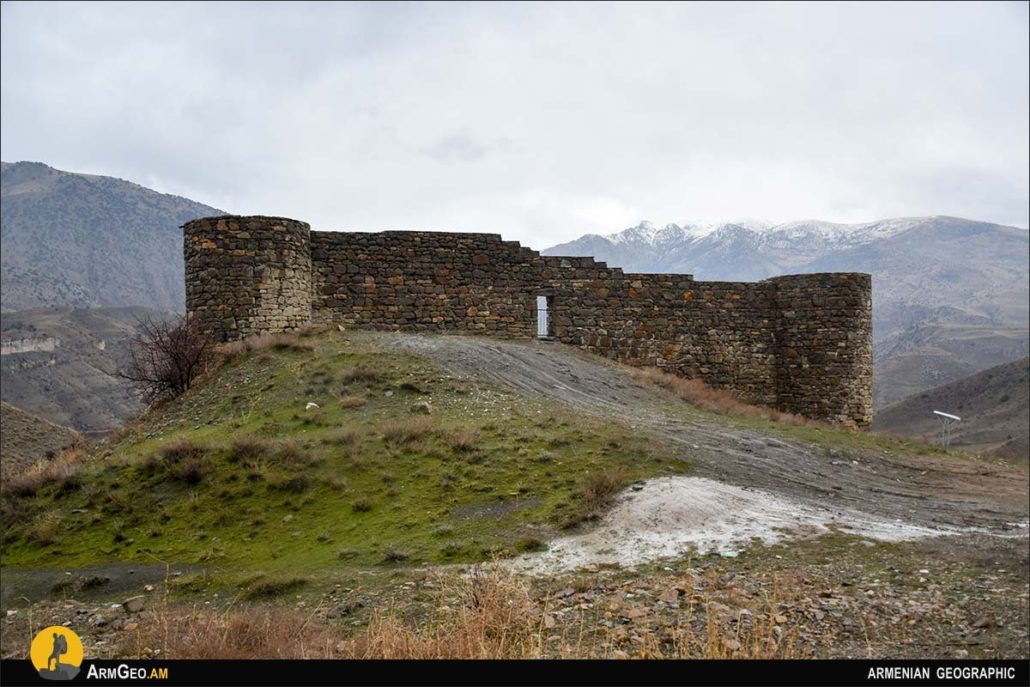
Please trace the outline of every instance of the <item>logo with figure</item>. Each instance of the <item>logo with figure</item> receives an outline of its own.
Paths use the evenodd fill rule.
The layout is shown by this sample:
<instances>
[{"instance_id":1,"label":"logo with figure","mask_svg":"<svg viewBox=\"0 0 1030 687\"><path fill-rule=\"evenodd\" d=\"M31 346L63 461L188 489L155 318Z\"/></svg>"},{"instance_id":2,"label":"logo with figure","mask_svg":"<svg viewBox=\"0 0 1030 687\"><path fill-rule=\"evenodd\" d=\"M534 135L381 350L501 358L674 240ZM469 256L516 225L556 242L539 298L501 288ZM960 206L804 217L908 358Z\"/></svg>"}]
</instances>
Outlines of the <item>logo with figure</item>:
<instances>
[{"instance_id":1,"label":"logo with figure","mask_svg":"<svg viewBox=\"0 0 1030 687\"><path fill-rule=\"evenodd\" d=\"M49 680L71 680L79 673L83 657L83 648L80 638L69 628L61 626L50 626L40 631L31 642L30 655L32 663L42 678Z\"/></svg>"}]
</instances>

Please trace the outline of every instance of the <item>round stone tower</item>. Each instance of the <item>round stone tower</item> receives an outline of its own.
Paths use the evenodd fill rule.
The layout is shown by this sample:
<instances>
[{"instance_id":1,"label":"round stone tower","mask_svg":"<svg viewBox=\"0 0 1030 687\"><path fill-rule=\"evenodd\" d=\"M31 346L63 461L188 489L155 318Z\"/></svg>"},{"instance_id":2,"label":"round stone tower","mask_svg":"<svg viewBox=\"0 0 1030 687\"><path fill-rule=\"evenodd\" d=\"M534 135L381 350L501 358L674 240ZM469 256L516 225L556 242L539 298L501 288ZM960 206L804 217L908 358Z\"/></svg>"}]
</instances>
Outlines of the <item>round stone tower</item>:
<instances>
[{"instance_id":1,"label":"round stone tower","mask_svg":"<svg viewBox=\"0 0 1030 687\"><path fill-rule=\"evenodd\" d=\"M777 405L786 411L858 427L871 426L873 412L872 401L873 367L872 344L872 288L870 275L861 273L821 273L777 277L769 280L776 288L775 301L778 311L777 342Z\"/></svg>"},{"instance_id":2,"label":"round stone tower","mask_svg":"<svg viewBox=\"0 0 1030 687\"><path fill-rule=\"evenodd\" d=\"M288 331L309 325L311 316L311 279L310 228L307 223L284 218L259 216L223 216L197 219L183 224L187 313L199 324L201 329L219 341L229 341L257 334Z\"/></svg>"}]
</instances>

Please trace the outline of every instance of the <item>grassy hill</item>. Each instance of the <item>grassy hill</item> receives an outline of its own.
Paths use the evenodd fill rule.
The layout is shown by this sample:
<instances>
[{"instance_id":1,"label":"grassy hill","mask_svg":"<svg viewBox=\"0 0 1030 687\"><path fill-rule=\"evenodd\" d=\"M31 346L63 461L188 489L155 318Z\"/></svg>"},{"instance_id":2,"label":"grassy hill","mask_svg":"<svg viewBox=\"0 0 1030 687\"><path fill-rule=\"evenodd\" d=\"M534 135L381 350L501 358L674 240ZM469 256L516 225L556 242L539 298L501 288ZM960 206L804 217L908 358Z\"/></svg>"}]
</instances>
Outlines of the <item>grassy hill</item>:
<instances>
[{"instance_id":1,"label":"grassy hill","mask_svg":"<svg viewBox=\"0 0 1030 687\"><path fill-rule=\"evenodd\" d=\"M1000 454L1027 461L1025 450L1030 429L1030 358L1012 361L914 395L880 410L875 416L874 425L877 430L897 435L932 440L940 433L940 426L932 411L938 410L962 416L962 421L956 426L953 441L955 445L978 450L1001 450Z\"/></svg>"},{"instance_id":2,"label":"grassy hill","mask_svg":"<svg viewBox=\"0 0 1030 687\"><path fill-rule=\"evenodd\" d=\"M152 412L139 426L111 444L100 460L88 465L72 480L8 488L5 565L45 566L59 560L61 565L84 566L105 562L168 560L212 563L238 571L238 583L258 571L291 573L346 564L431 563L485 560L499 552L534 549L563 526L588 516L612 491L635 479L689 469L686 463L621 426L576 414L553 403L532 402L505 392L478 389L449 377L417 357L382 350L375 339L351 340L329 335L318 340L302 339L241 357L180 399ZM35 499L11 497L20 490Z\"/></svg>"}]
</instances>

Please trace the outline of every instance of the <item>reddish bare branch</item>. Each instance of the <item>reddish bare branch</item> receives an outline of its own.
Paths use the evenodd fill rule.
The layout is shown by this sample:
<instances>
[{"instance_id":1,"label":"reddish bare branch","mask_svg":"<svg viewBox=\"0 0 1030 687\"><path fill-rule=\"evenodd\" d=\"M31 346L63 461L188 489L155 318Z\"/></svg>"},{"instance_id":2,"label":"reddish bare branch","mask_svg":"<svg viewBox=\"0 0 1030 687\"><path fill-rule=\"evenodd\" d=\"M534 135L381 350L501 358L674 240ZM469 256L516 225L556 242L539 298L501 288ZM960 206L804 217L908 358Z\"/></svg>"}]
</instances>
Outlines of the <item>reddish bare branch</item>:
<instances>
[{"instance_id":1,"label":"reddish bare branch","mask_svg":"<svg viewBox=\"0 0 1030 687\"><path fill-rule=\"evenodd\" d=\"M194 321L185 314L167 321L156 321L148 316L137 320L137 331L130 345L128 364L118 375L135 383L141 390L146 400L150 402L177 396L189 389L213 360L213 341L198 329Z\"/></svg>"}]
</instances>

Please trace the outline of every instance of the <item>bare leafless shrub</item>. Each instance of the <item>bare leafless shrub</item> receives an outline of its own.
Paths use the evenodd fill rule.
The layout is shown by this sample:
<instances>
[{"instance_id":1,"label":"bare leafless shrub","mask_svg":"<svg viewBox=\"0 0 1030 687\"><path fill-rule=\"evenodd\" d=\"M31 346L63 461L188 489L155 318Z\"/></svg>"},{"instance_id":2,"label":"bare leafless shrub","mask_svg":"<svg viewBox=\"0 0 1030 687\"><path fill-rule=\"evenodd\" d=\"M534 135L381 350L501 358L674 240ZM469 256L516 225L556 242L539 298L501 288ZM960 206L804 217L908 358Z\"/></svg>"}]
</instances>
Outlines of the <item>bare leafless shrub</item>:
<instances>
[{"instance_id":1,"label":"bare leafless shrub","mask_svg":"<svg viewBox=\"0 0 1030 687\"><path fill-rule=\"evenodd\" d=\"M365 497L360 497L352 502L351 507L353 512L358 513L368 512L372 510L373 506L372 501Z\"/></svg>"},{"instance_id":2,"label":"bare leafless shrub","mask_svg":"<svg viewBox=\"0 0 1030 687\"><path fill-rule=\"evenodd\" d=\"M626 474L623 468L617 466L606 470L589 473L583 479L580 485L578 497L574 503L574 508L563 523L563 527L573 527L587 520L595 518L610 504L613 497L624 485L626 481Z\"/></svg>"},{"instance_id":3,"label":"bare leafless shrub","mask_svg":"<svg viewBox=\"0 0 1030 687\"><path fill-rule=\"evenodd\" d=\"M198 484L202 479L207 467L206 459L211 452L210 448L188 439L181 439L158 450L138 463L140 471L145 475L158 476L162 479L170 479L183 482L188 485Z\"/></svg>"},{"instance_id":4,"label":"bare leafless shrub","mask_svg":"<svg viewBox=\"0 0 1030 687\"><path fill-rule=\"evenodd\" d=\"M323 478L323 482L330 488L339 491L347 490L347 481L334 475Z\"/></svg>"},{"instance_id":5,"label":"bare leafless shrub","mask_svg":"<svg viewBox=\"0 0 1030 687\"><path fill-rule=\"evenodd\" d=\"M358 437L357 431L351 428L348 428L337 431L322 438L322 443L326 445L343 446L348 446L354 444Z\"/></svg>"},{"instance_id":6,"label":"bare leafless shrub","mask_svg":"<svg viewBox=\"0 0 1030 687\"><path fill-rule=\"evenodd\" d=\"M29 500L16 497L11 491L4 489L0 494L0 521L4 526L0 528L0 541L6 543L13 531L11 525L17 524L22 525L31 522L34 511L32 504Z\"/></svg>"},{"instance_id":7,"label":"bare leafless shrub","mask_svg":"<svg viewBox=\"0 0 1030 687\"><path fill-rule=\"evenodd\" d=\"M584 480L582 487L582 496L584 501L589 507L596 509L606 506L612 498L625 483L625 471L618 466L607 470L588 474Z\"/></svg>"},{"instance_id":8,"label":"bare leafless shrub","mask_svg":"<svg viewBox=\"0 0 1030 687\"><path fill-rule=\"evenodd\" d=\"M519 552L529 552L546 550L548 548L547 543L538 537L533 536L529 536L520 539L516 542L515 547Z\"/></svg>"},{"instance_id":9,"label":"bare leafless shrub","mask_svg":"<svg viewBox=\"0 0 1030 687\"><path fill-rule=\"evenodd\" d=\"M308 583L307 578L297 577L286 577L261 580L252 585L248 590L246 596L250 599L268 599L278 597L292 592L302 587Z\"/></svg>"},{"instance_id":10,"label":"bare leafless shrub","mask_svg":"<svg viewBox=\"0 0 1030 687\"><path fill-rule=\"evenodd\" d=\"M306 470L317 465L322 461L320 457L311 452L309 446L293 440L288 440L279 443L272 452L269 458L269 463L280 468L294 472Z\"/></svg>"},{"instance_id":11,"label":"bare leafless shrub","mask_svg":"<svg viewBox=\"0 0 1030 687\"><path fill-rule=\"evenodd\" d=\"M178 396L188 390L214 362L214 341L202 331L190 315L181 315L166 321L156 321L148 316L137 320L136 334L129 344L129 362L117 375L132 382L141 390L148 403Z\"/></svg>"},{"instance_id":12,"label":"bare leafless shrub","mask_svg":"<svg viewBox=\"0 0 1030 687\"><path fill-rule=\"evenodd\" d=\"M408 560L409 554L402 550L390 548L385 551L383 561L385 563L400 563Z\"/></svg>"}]
</instances>

